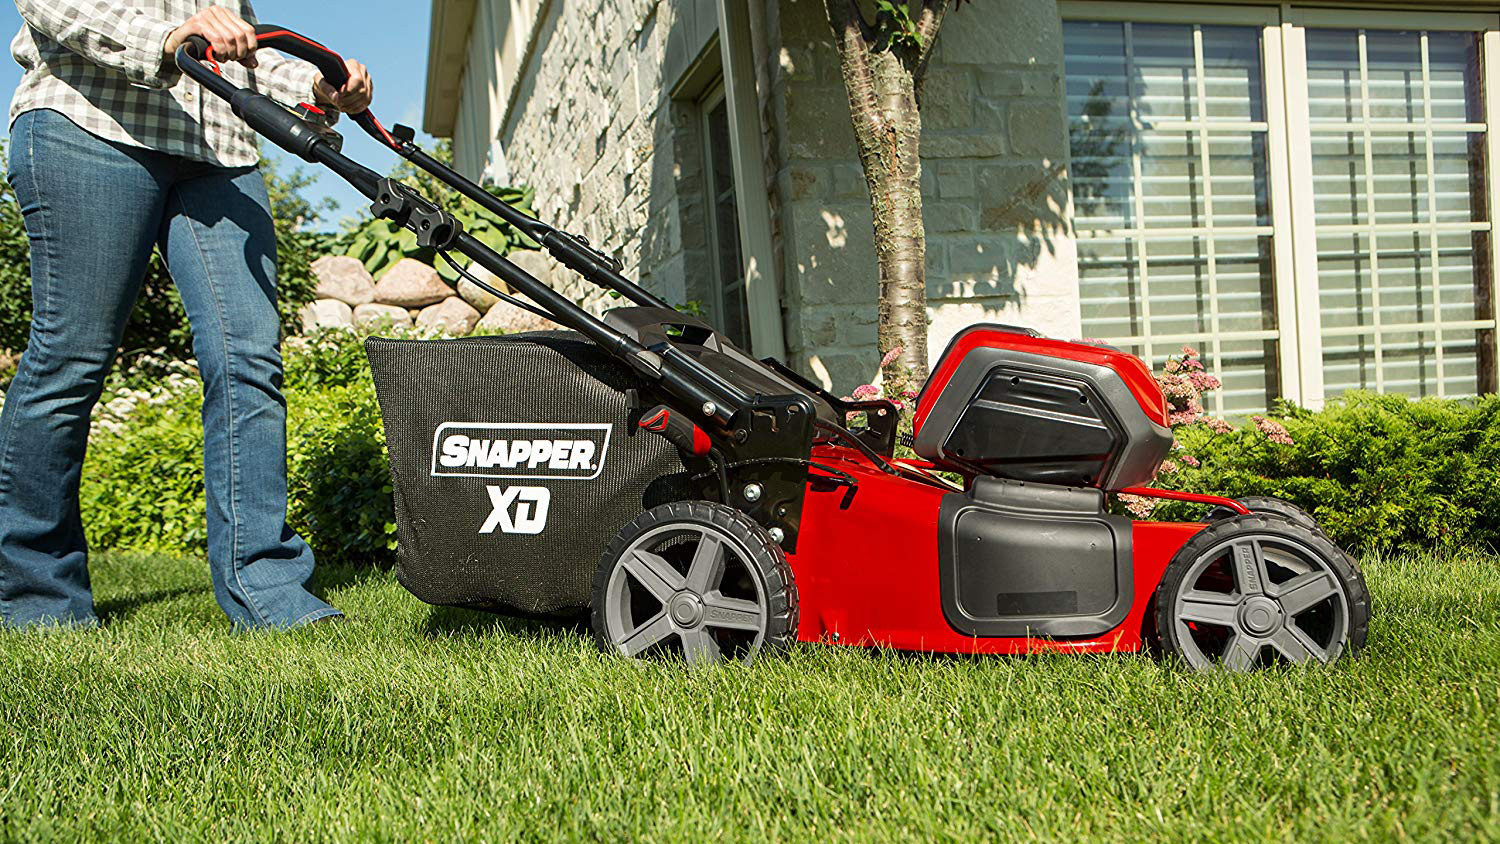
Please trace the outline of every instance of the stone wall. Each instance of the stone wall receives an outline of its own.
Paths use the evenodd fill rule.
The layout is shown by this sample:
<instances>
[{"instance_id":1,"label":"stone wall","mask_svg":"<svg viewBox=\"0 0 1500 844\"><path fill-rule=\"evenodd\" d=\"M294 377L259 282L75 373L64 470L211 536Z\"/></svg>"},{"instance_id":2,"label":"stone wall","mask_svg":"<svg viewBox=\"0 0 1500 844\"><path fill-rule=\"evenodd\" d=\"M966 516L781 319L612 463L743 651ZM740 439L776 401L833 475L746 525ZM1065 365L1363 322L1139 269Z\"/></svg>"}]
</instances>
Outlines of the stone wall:
<instances>
[{"instance_id":1,"label":"stone wall","mask_svg":"<svg viewBox=\"0 0 1500 844\"><path fill-rule=\"evenodd\" d=\"M585 5L557 2L548 3L534 33L532 53L500 136L514 181L535 186L538 215L584 236L623 261L626 273L673 302L694 298L687 282L701 250L702 197L696 178L696 146L690 111L671 99L671 89L711 41L718 24L713 0L610 0ZM613 301L595 287L564 281L559 288L598 311ZM693 228L685 237L684 222Z\"/></svg>"},{"instance_id":2,"label":"stone wall","mask_svg":"<svg viewBox=\"0 0 1500 844\"><path fill-rule=\"evenodd\" d=\"M1064 338L1079 336L1076 255L1067 222L1070 217L1061 30L1056 4L1050 0L993 0L984 4L966 4L948 18L941 33L921 101L924 216L928 240L928 293L933 323L928 347L934 360L955 331L977 321L1021 323ZM773 13L772 109L777 127L776 155L788 351L796 365L839 390L869 380L876 370L876 276L868 195L856 154L845 91L822 0L780 0Z\"/></svg>"}]
</instances>

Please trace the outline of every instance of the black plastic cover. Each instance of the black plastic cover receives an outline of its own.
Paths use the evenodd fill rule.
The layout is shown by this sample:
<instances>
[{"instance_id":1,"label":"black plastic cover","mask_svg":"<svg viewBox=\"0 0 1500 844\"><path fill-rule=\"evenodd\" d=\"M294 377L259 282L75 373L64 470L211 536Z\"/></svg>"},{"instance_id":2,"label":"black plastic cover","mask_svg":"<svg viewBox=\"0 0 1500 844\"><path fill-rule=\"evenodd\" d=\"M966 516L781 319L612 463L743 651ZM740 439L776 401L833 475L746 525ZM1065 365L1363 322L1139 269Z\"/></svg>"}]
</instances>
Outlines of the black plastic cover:
<instances>
[{"instance_id":1,"label":"black plastic cover","mask_svg":"<svg viewBox=\"0 0 1500 844\"><path fill-rule=\"evenodd\" d=\"M1108 367L1067 358L995 347L971 349L944 387L915 440L915 450L925 458L983 475L1034 482L1094 486L1110 491L1149 481L1173 444L1172 431L1151 421L1118 373Z\"/></svg>"},{"instance_id":2,"label":"black plastic cover","mask_svg":"<svg viewBox=\"0 0 1500 844\"><path fill-rule=\"evenodd\" d=\"M1096 489L1056 486L978 477L968 493L955 493L945 498L940 513L939 565L944 615L955 630L966 635L992 637L1036 636L1054 638L1094 637L1116 628L1129 612L1133 588L1130 519L1105 513L1103 493Z\"/></svg>"}]
</instances>

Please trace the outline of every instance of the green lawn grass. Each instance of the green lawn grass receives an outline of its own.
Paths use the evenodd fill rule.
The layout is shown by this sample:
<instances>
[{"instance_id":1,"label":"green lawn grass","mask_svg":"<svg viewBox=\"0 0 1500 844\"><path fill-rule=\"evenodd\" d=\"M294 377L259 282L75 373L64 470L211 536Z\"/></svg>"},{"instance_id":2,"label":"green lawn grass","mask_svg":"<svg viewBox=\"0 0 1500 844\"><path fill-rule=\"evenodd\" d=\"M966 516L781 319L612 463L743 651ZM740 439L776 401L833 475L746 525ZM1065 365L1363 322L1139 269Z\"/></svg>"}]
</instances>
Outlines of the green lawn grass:
<instances>
[{"instance_id":1,"label":"green lawn grass","mask_svg":"<svg viewBox=\"0 0 1500 844\"><path fill-rule=\"evenodd\" d=\"M1376 611L1364 657L1332 669L1205 677L1143 657L937 658L803 645L784 657L694 673L671 663L638 664L598 654L583 631L427 607L405 593L387 572L330 568L321 586L357 623L281 634L231 635L212 600L203 561L113 553L93 563L102 630L0 635L0 838L7 840L682 840L1222 841L1495 840L1500 832L1500 560L1478 554L1365 562Z\"/></svg>"}]
</instances>

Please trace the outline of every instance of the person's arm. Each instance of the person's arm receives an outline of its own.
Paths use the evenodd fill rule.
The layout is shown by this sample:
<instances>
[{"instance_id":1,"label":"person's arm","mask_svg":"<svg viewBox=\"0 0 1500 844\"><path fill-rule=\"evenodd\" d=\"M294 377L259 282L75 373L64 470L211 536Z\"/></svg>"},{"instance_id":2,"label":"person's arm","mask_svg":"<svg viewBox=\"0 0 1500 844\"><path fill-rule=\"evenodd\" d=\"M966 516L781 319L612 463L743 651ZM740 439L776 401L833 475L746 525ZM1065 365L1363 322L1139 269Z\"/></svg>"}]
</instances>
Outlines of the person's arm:
<instances>
[{"instance_id":1,"label":"person's arm","mask_svg":"<svg viewBox=\"0 0 1500 844\"><path fill-rule=\"evenodd\" d=\"M255 86L260 92L286 103L310 102L340 111L358 112L367 107L373 94L373 87L366 67L355 60L345 60L349 81L342 90L335 89L324 80L320 72L310 63L283 56L272 49L264 53L254 52L256 64ZM245 26L253 28L258 21L248 0L242 4Z\"/></svg>"},{"instance_id":2,"label":"person's arm","mask_svg":"<svg viewBox=\"0 0 1500 844\"><path fill-rule=\"evenodd\" d=\"M154 16L138 6L102 0L16 0L18 11L29 26L81 56L103 67L118 71L133 83L159 88L168 87L176 75L164 75L164 46L178 25Z\"/></svg>"}]
</instances>

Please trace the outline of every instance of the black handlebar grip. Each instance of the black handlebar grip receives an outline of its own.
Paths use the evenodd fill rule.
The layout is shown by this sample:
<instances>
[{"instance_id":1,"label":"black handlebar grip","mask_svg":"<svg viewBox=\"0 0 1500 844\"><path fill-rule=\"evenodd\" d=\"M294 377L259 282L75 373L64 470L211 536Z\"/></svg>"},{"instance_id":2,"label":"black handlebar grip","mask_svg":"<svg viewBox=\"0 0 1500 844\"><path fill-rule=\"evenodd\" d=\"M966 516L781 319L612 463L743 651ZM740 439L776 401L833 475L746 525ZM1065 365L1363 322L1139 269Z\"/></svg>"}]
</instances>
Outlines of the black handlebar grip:
<instances>
[{"instance_id":1,"label":"black handlebar grip","mask_svg":"<svg viewBox=\"0 0 1500 844\"><path fill-rule=\"evenodd\" d=\"M254 29L260 46L272 48L291 56L307 61L315 66L329 85L336 89L342 88L348 82L348 75L344 60L338 53L313 40L280 26L259 23Z\"/></svg>"},{"instance_id":2,"label":"black handlebar grip","mask_svg":"<svg viewBox=\"0 0 1500 844\"><path fill-rule=\"evenodd\" d=\"M190 35L184 41L181 46L187 49L189 56L194 59L200 60L204 59L210 47L210 41L199 35Z\"/></svg>"}]
</instances>

